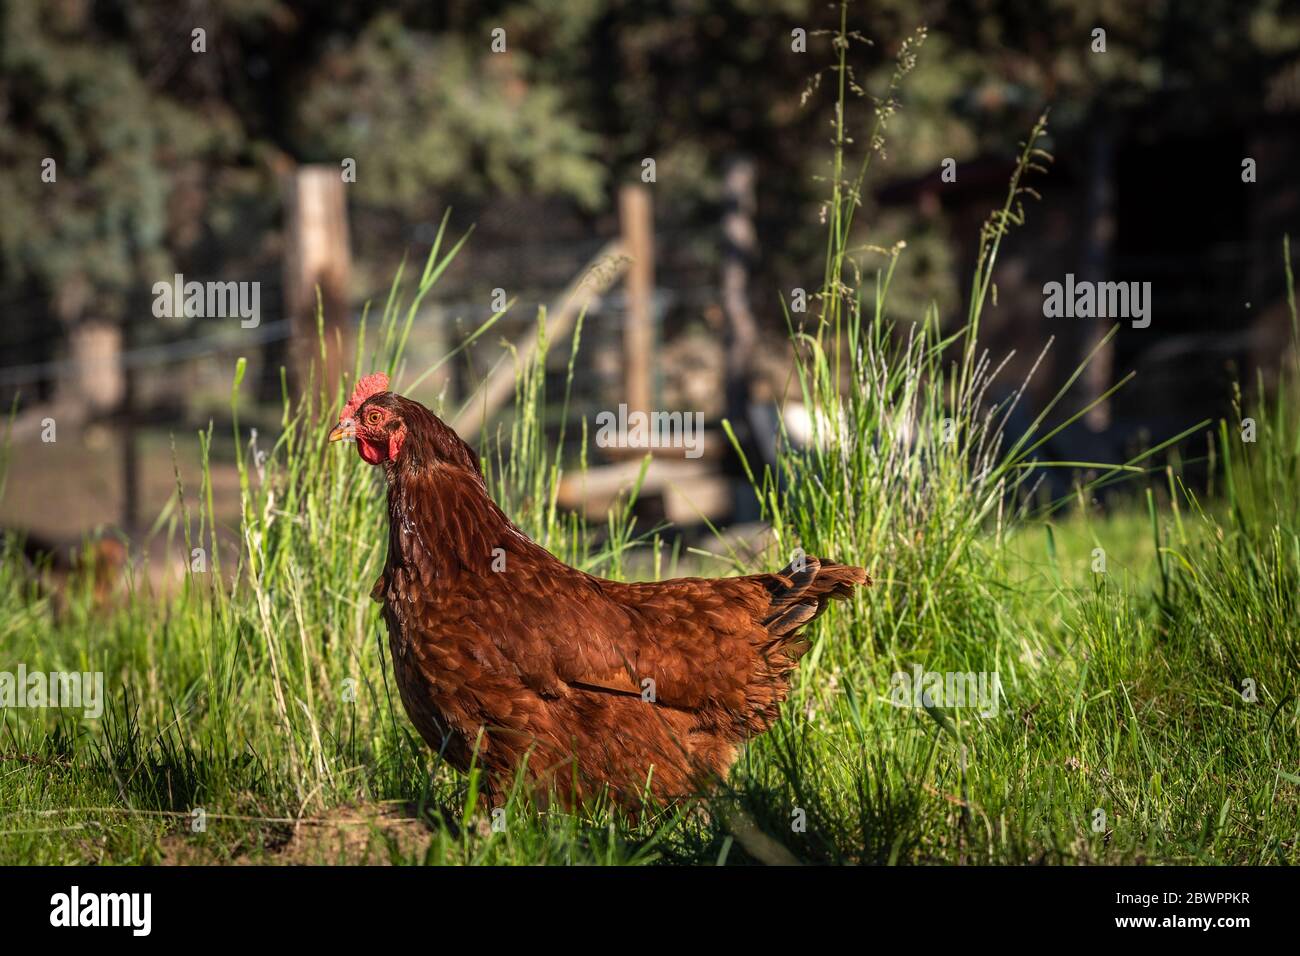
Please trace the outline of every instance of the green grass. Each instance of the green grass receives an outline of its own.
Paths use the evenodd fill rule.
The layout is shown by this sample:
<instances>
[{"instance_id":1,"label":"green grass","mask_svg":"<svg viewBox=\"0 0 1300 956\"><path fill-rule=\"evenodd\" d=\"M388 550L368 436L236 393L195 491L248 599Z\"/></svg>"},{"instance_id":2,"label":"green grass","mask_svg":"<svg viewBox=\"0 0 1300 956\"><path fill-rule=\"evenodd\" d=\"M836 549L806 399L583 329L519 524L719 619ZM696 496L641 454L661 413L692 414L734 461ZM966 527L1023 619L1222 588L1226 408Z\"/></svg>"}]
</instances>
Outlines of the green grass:
<instances>
[{"instance_id":1,"label":"green grass","mask_svg":"<svg viewBox=\"0 0 1300 956\"><path fill-rule=\"evenodd\" d=\"M740 862L751 858L733 839L727 811L738 802L757 826L802 861L895 863L1146 862L1295 863L1300 752L1294 679L1296 565L1263 562L1265 589L1237 591L1235 578L1205 566L1208 594L1165 613L1147 516L1135 513L1099 520L1076 517L1017 528L997 553L985 553L987 575L966 607L888 654L871 624L872 604L830 618L783 721L748 749L726 792L697 808L631 824L598 809L580 814L536 812L521 794L508 806L506 831L494 834L461 779L442 768L426 780L432 761L387 695L376 637L382 626L362 601L369 572L342 572L340 588L293 590L304 569L287 568L265 614L251 585L231 595L193 592L168 601L140 599L107 615L74 602L56 625L43 601L22 596L12 573L3 580L4 648L32 669L103 669L116 696L99 724L44 712L8 711L0 740L0 861L8 863L398 859L414 862L519 863ZM1006 696L995 718L893 707L889 675L914 663L933 670L998 670ZM383 821L356 826L345 811L377 805L430 820L399 840ZM1213 524L1187 544L1209 563L1222 547ZM1108 573L1092 574L1092 550L1099 539L1107 549ZM190 833L190 811L199 805L209 812L207 833ZM1239 692L1243 675L1258 681L1258 701L1248 704ZM344 674L359 680L356 704L342 700ZM1091 829L1098 807L1107 814L1103 833ZM1191 573L1170 570L1182 587L1194 584ZM294 623L296 602L309 620L300 632ZM796 809L804 810L805 831L792 831Z\"/></svg>"},{"instance_id":2,"label":"green grass","mask_svg":"<svg viewBox=\"0 0 1300 956\"><path fill-rule=\"evenodd\" d=\"M1028 138L1005 202L985 227L965 321L945 330L938 315L890 316L888 283L899 253L851 246L853 208L872 153L849 175L841 129L827 214L827 266L817 314L790 328L800 357L796 383L823 428L809 451L784 450L778 470L754 475L774 541L755 569L783 565L795 549L868 566L877 585L822 618L781 722L749 746L723 791L631 821L600 805L574 812L538 811L525 791L512 794L498 828L477 799L477 782L440 766L409 725L392 688L383 626L368 594L384 559L386 517L380 477L348 450L322 448L342 392L312 407L285 399L282 429L259 474L239 423L242 363L231 394L242 495L237 549L216 549L210 480L178 489L156 530L186 552L206 548L209 570L189 573L177 593L155 593L142 575L105 605L79 580L57 597L36 586L11 545L0 563L0 671L103 671L110 700L98 721L53 709L0 711L0 863L311 862L705 864L784 860L836 863L1294 863L1300 860L1300 495L1300 434L1290 370L1277 397L1252 399L1258 440L1243 444L1236 421L1219 424L1212 465L1215 494L1205 499L1183 485L1178 459L1157 466L1158 452L1110 470L1066 501L1043 504L1029 486L1048 417L1014 443L1000 433L1005 409L984 402L998 366L975 345L999 247L1048 157L1035 147L1041 125ZM568 397L544 394L545 320L538 320L542 349L521 372L511 423L477 437L493 492L523 528L564 560L605 576L672 575L653 529L637 528L628 507L597 534L554 506L564 462L585 466L586 433L550 448L540 425ZM408 389L424 375L401 360L417 307L460 244L444 252L441 233L412 291L402 275L358 353L356 372L382 367ZM997 714L950 706L894 706L890 682L917 664L927 671L998 674ZM1098 511L1090 491L1117 478L1130 481L1130 505ZM874 144L891 109L892 85L869 141ZM749 570L720 554L716 569ZM206 812L206 830L194 832L195 808Z\"/></svg>"}]
</instances>

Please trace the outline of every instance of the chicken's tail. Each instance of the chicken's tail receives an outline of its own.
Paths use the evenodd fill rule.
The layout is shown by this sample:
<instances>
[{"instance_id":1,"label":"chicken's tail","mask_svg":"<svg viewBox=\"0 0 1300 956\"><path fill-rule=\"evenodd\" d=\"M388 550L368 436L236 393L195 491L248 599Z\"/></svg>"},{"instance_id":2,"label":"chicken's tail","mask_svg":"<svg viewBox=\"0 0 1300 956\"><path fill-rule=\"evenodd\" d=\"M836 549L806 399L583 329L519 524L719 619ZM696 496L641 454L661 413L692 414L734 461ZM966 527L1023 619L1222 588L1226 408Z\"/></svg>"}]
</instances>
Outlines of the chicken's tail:
<instances>
[{"instance_id":1,"label":"chicken's tail","mask_svg":"<svg viewBox=\"0 0 1300 956\"><path fill-rule=\"evenodd\" d=\"M819 560L811 556L803 556L779 572L765 576L765 585L771 595L771 606L762 623L770 635L782 643L786 652L796 659L808 648L807 642L800 639L802 629L823 612L831 599L846 600L858 586L870 586L872 582L866 570L860 567Z\"/></svg>"}]
</instances>

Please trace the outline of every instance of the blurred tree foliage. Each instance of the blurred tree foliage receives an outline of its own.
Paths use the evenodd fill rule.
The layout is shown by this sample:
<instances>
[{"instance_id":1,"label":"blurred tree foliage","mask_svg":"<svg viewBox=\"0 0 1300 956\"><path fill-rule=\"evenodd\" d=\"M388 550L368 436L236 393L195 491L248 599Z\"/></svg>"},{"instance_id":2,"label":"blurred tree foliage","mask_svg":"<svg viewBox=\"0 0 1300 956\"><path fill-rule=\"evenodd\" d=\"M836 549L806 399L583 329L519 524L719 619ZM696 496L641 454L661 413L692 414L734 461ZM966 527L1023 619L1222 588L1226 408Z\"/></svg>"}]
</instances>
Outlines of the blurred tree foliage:
<instances>
[{"instance_id":1,"label":"blurred tree foliage","mask_svg":"<svg viewBox=\"0 0 1300 956\"><path fill-rule=\"evenodd\" d=\"M276 0L6 0L0 17L0 299L40 296L64 319L119 315L140 288L189 265L205 275L249 269L277 254L278 175L296 162L357 161L354 200L406 222L423 221L457 196L551 195L590 213L610 209L616 184L637 177L643 158L655 158L663 203L684 221L716 219L717 174L728 153L747 152L760 162L760 228L765 256L780 274L819 246L814 198L824 191L834 86L830 38L839 10L818 0L305 0L293 4ZM1194 4L1090 0L876 0L851 6L852 27L877 44L854 49L859 129L892 70L898 43L925 23L930 37L904 90L881 163L883 176L919 176L935 170L941 158L1010 153L1040 109L1052 104L1055 134L1067 140L1102 114L1182 127L1257 109L1268 79L1296 56L1300 19L1284 0L1207 0ZM927 225L908 236L933 252L924 268L943 271L942 231ZM1173 94L1170 109L1140 112L1154 94ZM1091 30L1107 29L1107 54L1091 53ZM42 160L58 163L57 184L41 182ZM806 54L791 49L796 28L808 31ZM505 30L505 52L492 52L495 29ZM205 30L206 52L193 52L195 29Z\"/></svg>"}]
</instances>

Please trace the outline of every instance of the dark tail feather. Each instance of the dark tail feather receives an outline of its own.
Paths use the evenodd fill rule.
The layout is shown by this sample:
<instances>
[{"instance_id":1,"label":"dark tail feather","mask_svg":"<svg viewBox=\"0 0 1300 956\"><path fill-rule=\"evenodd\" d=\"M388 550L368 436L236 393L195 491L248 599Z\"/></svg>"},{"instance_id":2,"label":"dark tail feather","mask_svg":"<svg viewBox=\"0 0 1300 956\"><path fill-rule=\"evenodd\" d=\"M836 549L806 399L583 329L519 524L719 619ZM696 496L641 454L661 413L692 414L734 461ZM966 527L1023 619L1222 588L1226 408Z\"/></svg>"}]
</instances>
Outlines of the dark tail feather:
<instances>
[{"instance_id":1,"label":"dark tail feather","mask_svg":"<svg viewBox=\"0 0 1300 956\"><path fill-rule=\"evenodd\" d=\"M775 574L766 576L765 584L772 596L771 610L762 623L774 638L794 639L800 630L823 612L831 599L847 599L857 587L871 584L871 580L864 568L823 561L811 556L802 558L802 567L797 569L794 562Z\"/></svg>"}]
</instances>

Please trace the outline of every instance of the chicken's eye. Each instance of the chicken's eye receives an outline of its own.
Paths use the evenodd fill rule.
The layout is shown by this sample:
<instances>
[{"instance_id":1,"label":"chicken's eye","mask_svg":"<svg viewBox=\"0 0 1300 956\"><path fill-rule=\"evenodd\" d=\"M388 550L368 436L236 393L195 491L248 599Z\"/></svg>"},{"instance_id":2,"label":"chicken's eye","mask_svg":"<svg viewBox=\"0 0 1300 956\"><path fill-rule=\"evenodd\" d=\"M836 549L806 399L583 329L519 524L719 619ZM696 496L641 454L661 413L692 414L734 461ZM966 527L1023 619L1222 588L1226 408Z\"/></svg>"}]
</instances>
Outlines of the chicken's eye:
<instances>
[{"instance_id":1,"label":"chicken's eye","mask_svg":"<svg viewBox=\"0 0 1300 956\"><path fill-rule=\"evenodd\" d=\"M377 410L370 410L366 416L366 422L370 425L378 425L382 419L382 413Z\"/></svg>"}]
</instances>

